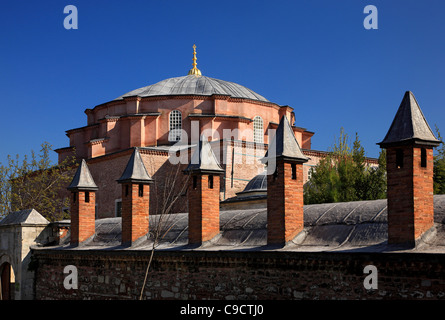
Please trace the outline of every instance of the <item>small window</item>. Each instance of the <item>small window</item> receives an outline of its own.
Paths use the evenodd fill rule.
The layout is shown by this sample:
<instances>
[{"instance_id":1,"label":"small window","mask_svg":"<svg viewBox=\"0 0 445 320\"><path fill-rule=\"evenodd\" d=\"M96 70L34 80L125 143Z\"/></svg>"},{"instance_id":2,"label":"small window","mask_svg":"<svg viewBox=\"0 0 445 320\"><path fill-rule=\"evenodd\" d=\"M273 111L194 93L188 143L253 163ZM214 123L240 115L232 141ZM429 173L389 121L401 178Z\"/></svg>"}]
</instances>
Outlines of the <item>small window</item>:
<instances>
[{"instance_id":1,"label":"small window","mask_svg":"<svg viewBox=\"0 0 445 320\"><path fill-rule=\"evenodd\" d=\"M193 189L196 189L197 187L197 176L193 176Z\"/></svg>"},{"instance_id":2,"label":"small window","mask_svg":"<svg viewBox=\"0 0 445 320\"><path fill-rule=\"evenodd\" d=\"M213 175L209 175L208 178L208 187L209 189L213 189Z\"/></svg>"},{"instance_id":3,"label":"small window","mask_svg":"<svg viewBox=\"0 0 445 320\"><path fill-rule=\"evenodd\" d=\"M139 184L139 189L138 191L139 197L143 197L144 190L144 186L143 184Z\"/></svg>"},{"instance_id":4,"label":"small window","mask_svg":"<svg viewBox=\"0 0 445 320\"><path fill-rule=\"evenodd\" d=\"M129 186L127 185L125 185L125 196L127 197L129 193Z\"/></svg>"},{"instance_id":5,"label":"small window","mask_svg":"<svg viewBox=\"0 0 445 320\"><path fill-rule=\"evenodd\" d=\"M296 180L296 164L291 164L292 174L292 180Z\"/></svg>"},{"instance_id":6,"label":"small window","mask_svg":"<svg viewBox=\"0 0 445 320\"><path fill-rule=\"evenodd\" d=\"M87 192L85 192L85 202L88 203L90 202L90 194L87 190Z\"/></svg>"},{"instance_id":7,"label":"small window","mask_svg":"<svg viewBox=\"0 0 445 320\"><path fill-rule=\"evenodd\" d=\"M396 152L396 168L398 169L403 168L403 162L404 154L402 149L397 149Z\"/></svg>"},{"instance_id":8,"label":"small window","mask_svg":"<svg viewBox=\"0 0 445 320\"><path fill-rule=\"evenodd\" d=\"M73 200L72 198L73 203L77 203L76 202L77 193L75 192L73 192Z\"/></svg>"},{"instance_id":9,"label":"small window","mask_svg":"<svg viewBox=\"0 0 445 320\"><path fill-rule=\"evenodd\" d=\"M426 150L425 148L421 148L421 167L422 167L426 168L427 166L427 157Z\"/></svg>"},{"instance_id":10,"label":"small window","mask_svg":"<svg viewBox=\"0 0 445 320\"><path fill-rule=\"evenodd\" d=\"M116 199L115 202L115 216L117 217L121 217L122 215L122 200L120 199Z\"/></svg>"},{"instance_id":11,"label":"small window","mask_svg":"<svg viewBox=\"0 0 445 320\"><path fill-rule=\"evenodd\" d=\"M174 110L170 112L169 119L169 133L168 140L171 142L181 141L182 131L182 116L181 112L177 110Z\"/></svg>"},{"instance_id":12,"label":"small window","mask_svg":"<svg viewBox=\"0 0 445 320\"><path fill-rule=\"evenodd\" d=\"M278 168L276 167L275 166L275 170L273 174L273 179L275 180L278 176Z\"/></svg>"},{"instance_id":13,"label":"small window","mask_svg":"<svg viewBox=\"0 0 445 320\"><path fill-rule=\"evenodd\" d=\"M254 133L254 142L257 143L264 143L264 135L263 124L263 120L260 116L256 116L253 121Z\"/></svg>"}]
</instances>

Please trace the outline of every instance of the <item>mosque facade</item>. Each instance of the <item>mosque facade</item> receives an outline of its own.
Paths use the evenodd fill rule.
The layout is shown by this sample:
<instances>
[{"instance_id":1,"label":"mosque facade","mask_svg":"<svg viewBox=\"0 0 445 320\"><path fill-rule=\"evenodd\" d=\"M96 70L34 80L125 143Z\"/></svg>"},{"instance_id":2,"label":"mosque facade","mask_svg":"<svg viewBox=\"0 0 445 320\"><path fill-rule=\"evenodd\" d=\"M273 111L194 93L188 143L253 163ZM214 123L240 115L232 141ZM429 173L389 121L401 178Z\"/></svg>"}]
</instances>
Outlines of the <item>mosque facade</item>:
<instances>
[{"instance_id":1,"label":"mosque facade","mask_svg":"<svg viewBox=\"0 0 445 320\"><path fill-rule=\"evenodd\" d=\"M443 300L445 296L445 195L433 195L433 149L441 143L434 135L413 93L406 91L388 132L378 144L387 151L387 199L303 205L303 188L309 166L323 156L310 149L311 132L296 127L292 108L274 104L242 86L204 77L197 68L195 59L188 76L164 80L157 84L139 89L86 112L90 123L85 127L67 131L71 147L58 149L61 160L76 149L80 162L66 191L70 201L71 220L49 222L33 209L12 213L0 221L0 299L109 299L124 300L147 299L207 300L332 299ZM157 202L177 187L176 183L168 184L168 179L180 184L177 211L167 215L157 214ZM226 130L237 133L240 128L252 135L221 139L216 133ZM249 202L228 201L234 195L240 198L249 195ZM196 140L191 136L194 124L199 129ZM244 155L241 162L234 161L234 155ZM262 127L254 122L256 117L262 118ZM268 128L275 129L273 135L265 134ZM120 202L121 215L116 208Z\"/></svg>"},{"instance_id":2,"label":"mosque facade","mask_svg":"<svg viewBox=\"0 0 445 320\"><path fill-rule=\"evenodd\" d=\"M201 137L211 141L212 148L224 172L221 181L220 202L236 197L237 193L242 192L250 180L265 170L265 166L260 161L265 154L269 142L283 116L287 117L292 125L292 131L300 147L309 158L303 169L304 181L308 180L309 170L327 153L311 149L311 140L314 133L295 124L295 113L292 107L274 103L250 89L237 83L212 78L205 75L197 68L196 48L194 45L193 66L187 75L167 79L126 93L113 100L85 110L88 125L68 130L66 134L69 139L69 146L56 150L61 161L74 153L78 161L85 158L94 178L98 183L96 218L119 216L121 211L120 189L114 183L127 162L134 148L138 148L149 174L157 181L159 190L171 187L160 183L167 181L167 176L176 176L175 168L170 165L177 163L187 164L194 148ZM181 197L172 211L181 211L186 203L185 198ZM375 159L368 159L371 164L376 164ZM152 197L152 203L160 200Z\"/></svg>"}]
</instances>

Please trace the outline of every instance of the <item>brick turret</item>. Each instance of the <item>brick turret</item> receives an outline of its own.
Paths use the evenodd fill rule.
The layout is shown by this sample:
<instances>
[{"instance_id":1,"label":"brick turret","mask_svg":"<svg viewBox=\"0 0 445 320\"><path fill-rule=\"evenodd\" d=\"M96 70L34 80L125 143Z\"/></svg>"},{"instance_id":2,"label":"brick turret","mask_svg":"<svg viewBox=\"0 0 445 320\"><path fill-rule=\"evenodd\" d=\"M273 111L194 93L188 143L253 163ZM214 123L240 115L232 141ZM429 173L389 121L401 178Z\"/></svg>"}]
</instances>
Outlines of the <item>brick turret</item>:
<instances>
[{"instance_id":1,"label":"brick turret","mask_svg":"<svg viewBox=\"0 0 445 320\"><path fill-rule=\"evenodd\" d=\"M282 116L274 137L263 160L267 165L268 176L267 181L267 244L282 245L291 240L300 232L302 231L304 226L303 215L303 163L309 160L302 152L286 116Z\"/></svg>"},{"instance_id":2,"label":"brick turret","mask_svg":"<svg viewBox=\"0 0 445 320\"><path fill-rule=\"evenodd\" d=\"M184 171L186 174L190 174L189 184L187 193L188 197L189 221L188 234L189 244L200 244L213 238L220 233L219 207L220 175L224 172L219 165L208 141L200 140L188 166Z\"/></svg>"},{"instance_id":3,"label":"brick turret","mask_svg":"<svg viewBox=\"0 0 445 320\"><path fill-rule=\"evenodd\" d=\"M129 246L139 239L147 234L149 230L149 210L150 184L154 181L147 172L139 152L137 148L135 148L122 175L118 181L122 186L122 245Z\"/></svg>"},{"instance_id":4,"label":"brick turret","mask_svg":"<svg viewBox=\"0 0 445 320\"><path fill-rule=\"evenodd\" d=\"M93 236L95 232L95 193L98 189L92 177L85 160L83 159L77 170L70 185L67 189L72 192L70 206L71 216L70 237L71 235L70 244L75 246Z\"/></svg>"},{"instance_id":5,"label":"brick turret","mask_svg":"<svg viewBox=\"0 0 445 320\"><path fill-rule=\"evenodd\" d=\"M409 244L414 245L416 240L434 225L433 189L433 148L439 145L440 141L436 139L425 118L412 92L407 91L404 96L399 108L388 132L383 141L377 144L386 149L387 155L387 181L388 215L388 244Z\"/></svg>"}]
</instances>

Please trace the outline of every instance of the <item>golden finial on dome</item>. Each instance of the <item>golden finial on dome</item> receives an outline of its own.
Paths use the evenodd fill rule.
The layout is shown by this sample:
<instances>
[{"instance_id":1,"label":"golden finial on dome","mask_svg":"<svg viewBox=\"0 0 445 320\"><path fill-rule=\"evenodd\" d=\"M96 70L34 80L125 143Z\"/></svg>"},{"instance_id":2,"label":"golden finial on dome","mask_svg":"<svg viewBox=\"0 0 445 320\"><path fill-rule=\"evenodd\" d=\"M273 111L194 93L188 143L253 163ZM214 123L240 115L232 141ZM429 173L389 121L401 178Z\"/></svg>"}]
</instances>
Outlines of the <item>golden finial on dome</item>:
<instances>
[{"instance_id":1,"label":"golden finial on dome","mask_svg":"<svg viewBox=\"0 0 445 320\"><path fill-rule=\"evenodd\" d=\"M194 43L193 47L194 51L193 52L193 68L188 72L188 76L189 75L201 76L202 75L200 70L195 66L197 66L196 59L197 61L196 54L196 46Z\"/></svg>"}]
</instances>

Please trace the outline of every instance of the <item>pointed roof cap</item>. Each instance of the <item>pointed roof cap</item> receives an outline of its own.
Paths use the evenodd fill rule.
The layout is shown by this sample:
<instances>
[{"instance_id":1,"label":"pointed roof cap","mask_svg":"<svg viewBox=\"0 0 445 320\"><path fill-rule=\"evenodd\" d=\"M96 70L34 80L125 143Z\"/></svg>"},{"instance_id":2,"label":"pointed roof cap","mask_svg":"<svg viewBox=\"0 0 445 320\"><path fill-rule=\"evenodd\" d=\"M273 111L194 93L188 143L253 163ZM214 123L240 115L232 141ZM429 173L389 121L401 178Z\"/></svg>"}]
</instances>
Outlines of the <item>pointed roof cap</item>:
<instances>
[{"instance_id":1,"label":"pointed roof cap","mask_svg":"<svg viewBox=\"0 0 445 320\"><path fill-rule=\"evenodd\" d=\"M307 162L309 159L303 154L299 145L295 137L294 133L290 124L286 116L283 116L281 119L275 134L270 144L265 156L262 160L263 163L267 163L271 159L275 159L280 158L285 160L289 160L301 162Z\"/></svg>"},{"instance_id":2,"label":"pointed roof cap","mask_svg":"<svg viewBox=\"0 0 445 320\"><path fill-rule=\"evenodd\" d=\"M145 184L152 183L153 179L149 175L142 160L141 156L137 148L135 148L132 154L122 175L117 181L120 183L124 183L128 182Z\"/></svg>"},{"instance_id":3,"label":"pointed roof cap","mask_svg":"<svg viewBox=\"0 0 445 320\"><path fill-rule=\"evenodd\" d=\"M209 142L205 139L202 136L197 147L191 158L191 160L188 166L184 171L185 172L213 173L217 174L225 172L220 166L212 149Z\"/></svg>"},{"instance_id":4,"label":"pointed roof cap","mask_svg":"<svg viewBox=\"0 0 445 320\"><path fill-rule=\"evenodd\" d=\"M82 159L82 161L77 170L70 185L69 185L67 189L71 191L79 190L92 191L98 190L98 188L94 181L86 163L85 159Z\"/></svg>"},{"instance_id":5,"label":"pointed roof cap","mask_svg":"<svg viewBox=\"0 0 445 320\"><path fill-rule=\"evenodd\" d=\"M424 144L435 146L439 145L440 141L435 137L422 112L418 103L414 95L411 91L407 91L405 94L393 121L383 141L377 144L384 148L391 146L409 144L411 143Z\"/></svg>"},{"instance_id":6,"label":"pointed roof cap","mask_svg":"<svg viewBox=\"0 0 445 320\"><path fill-rule=\"evenodd\" d=\"M0 222L0 225L46 225L50 222L45 218L38 212L34 209L26 209L19 211L13 212L4 217Z\"/></svg>"}]
</instances>

